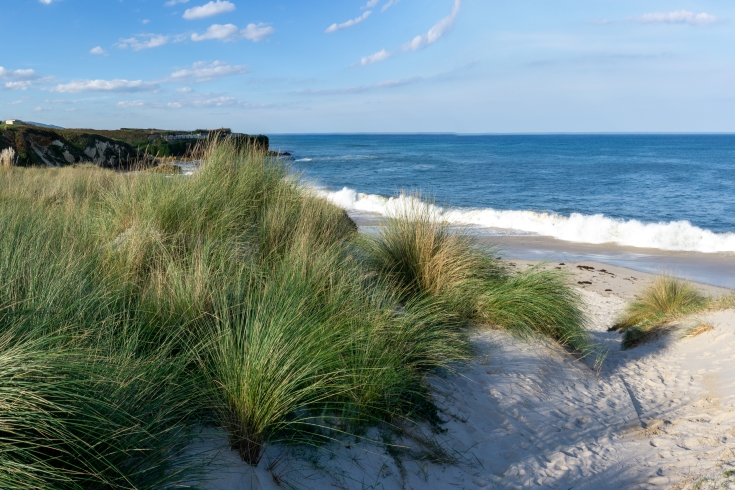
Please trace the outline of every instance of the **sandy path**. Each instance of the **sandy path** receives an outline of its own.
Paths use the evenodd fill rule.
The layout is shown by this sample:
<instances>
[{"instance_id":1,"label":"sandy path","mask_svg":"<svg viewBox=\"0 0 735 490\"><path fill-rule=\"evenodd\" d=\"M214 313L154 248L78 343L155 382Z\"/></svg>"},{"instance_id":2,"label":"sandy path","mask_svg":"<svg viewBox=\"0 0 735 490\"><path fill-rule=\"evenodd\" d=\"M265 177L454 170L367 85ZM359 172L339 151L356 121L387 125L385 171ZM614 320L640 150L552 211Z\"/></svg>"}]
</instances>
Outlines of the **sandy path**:
<instances>
[{"instance_id":1,"label":"sandy path","mask_svg":"<svg viewBox=\"0 0 735 490\"><path fill-rule=\"evenodd\" d=\"M457 460L450 465L414 440L394 441L412 448L386 451L385 447L358 440L331 447L285 454L283 448L270 447L260 467L253 471L227 449L225 436L212 437L200 444L199 449L220 450L211 474L216 477L206 488L348 488L352 489L541 488L579 489L662 488L693 486L705 475L718 477L717 485L735 489L735 474L728 480L722 473L735 467L735 310L701 316L716 328L697 337L678 340L675 335L629 351L620 351L620 334L606 332L625 304L651 276L598 264L587 263L562 265L574 271L580 284L580 292L588 305L594 337L609 348L609 354L599 372L553 345L520 342L501 331L478 332L473 339L479 355L462 375L432 381L436 402L441 410L443 432L433 439Z\"/></svg>"}]
</instances>

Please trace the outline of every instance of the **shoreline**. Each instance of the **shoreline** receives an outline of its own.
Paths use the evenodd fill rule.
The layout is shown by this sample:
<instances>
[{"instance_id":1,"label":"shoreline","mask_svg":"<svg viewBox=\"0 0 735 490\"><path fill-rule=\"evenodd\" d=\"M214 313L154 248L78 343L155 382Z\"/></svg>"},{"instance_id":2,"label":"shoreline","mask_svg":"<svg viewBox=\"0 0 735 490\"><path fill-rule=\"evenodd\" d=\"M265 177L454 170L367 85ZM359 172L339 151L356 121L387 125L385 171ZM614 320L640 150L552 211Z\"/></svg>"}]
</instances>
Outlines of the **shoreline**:
<instances>
[{"instance_id":1,"label":"shoreline","mask_svg":"<svg viewBox=\"0 0 735 490\"><path fill-rule=\"evenodd\" d=\"M670 251L617 245L613 243L599 244L592 244L564 241L552 237L535 235L517 236L494 236L478 233L474 235L481 244L497 247L499 255L508 260L556 263L593 263L622 268L646 275L667 274L676 276L693 282L725 289L735 289L735 253L713 253ZM376 230L380 217L359 213L347 212L362 232L370 233Z\"/></svg>"}]
</instances>

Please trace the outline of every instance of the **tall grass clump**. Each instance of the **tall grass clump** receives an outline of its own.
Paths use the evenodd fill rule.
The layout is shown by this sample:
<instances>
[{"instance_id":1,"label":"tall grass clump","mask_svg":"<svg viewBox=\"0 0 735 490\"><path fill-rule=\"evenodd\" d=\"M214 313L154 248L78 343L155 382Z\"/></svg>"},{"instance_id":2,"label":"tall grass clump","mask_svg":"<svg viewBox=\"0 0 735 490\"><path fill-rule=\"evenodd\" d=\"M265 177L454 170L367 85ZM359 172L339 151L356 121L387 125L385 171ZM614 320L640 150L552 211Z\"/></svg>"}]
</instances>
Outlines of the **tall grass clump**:
<instances>
[{"instance_id":1,"label":"tall grass clump","mask_svg":"<svg viewBox=\"0 0 735 490\"><path fill-rule=\"evenodd\" d=\"M8 169L16 164L16 157L15 150L11 147L4 149L0 152L0 169Z\"/></svg>"},{"instance_id":2,"label":"tall grass clump","mask_svg":"<svg viewBox=\"0 0 735 490\"><path fill-rule=\"evenodd\" d=\"M181 373L181 362L170 358L137 359L95 349L82 349L72 338L43 337L7 332L0 336L0 484L5 489L37 488L72 489L92 488L133 489L176 488L193 475L191 466L184 462L177 463L174 458L185 444L193 406L191 398L196 391Z\"/></svg>"},{"instance_id":3,"label":"tall grass clump","mask_svg":"<svg viewBox=\"0 0 735 490\"><path fill-rule=\"evenodd\" d=\"M458 321L470 321L477 312L477 296L488 281L499 280L507 274L500 262L488 251L481 251L471 239L457 230L452 230L449 225L436 216L433 206L424 204L418 196L410 196L403 199L404 206L382 223L379 233L376 237L369 237L363 241L367 262L397 293L404 300L415 298L432 298L450 303L453 312L459 314Z\"/></svg>"},{"instance_id":4,"label":"tall grass clump","mask_svg":"<svg viewBox=\"0 0 735 490\"><path fill-rule=\"evenodd\" d=\"M546 335L580 353L589 354L594 350L585 327L585 317L581 307L581 300L561 273L535 268L513 275L494 256L493 249L481 249L474 240L460 229L452 227L438 216L433 205L423 203L419 196L404 198L405 205L384 221L377 236L367 239L364 244L368 263L387 280L402 298L432 298L442 303L453 313L458 324L470 322L491 324L523 336L538 334Z\"/></svg>"},{"instance_id":5,"label":"tall grass clump","mask_svg":"<svg viewBox=\"0 0 735 490\"><path fill-rule=\"evenodd\" d=\"M621 317L611 330L618 330L624 333L623 348L632 348L650 339L677 320L687 315L696 313L708 308L713 304L712 300L701 293L697 289L692 283L672 276L661 275L656 277L651 284L644 289L637 300L629 304Z\"/></svg>"},{"instance_id":6,"label":"tall grass clump","mask_svg":"<svg viewBox=\"0 0 735 490\"><path fill-rule=\"evenodd\" d=\"M260 278L258 273L243 277L242 298L234 304L225 297L215 305L213 339L206 352L205 371L211 378L212 385L218 387L218 415L223 426L227 428L233 448L239 451L244 460L253 465L258 465L264 443L280 431L289 428L297 432L309 419L304 417L303 411L323 404L347 387L343 379L345 373L339 356L345 351L340 345L346 338L329 317L329 312L339 306L326 304L317 306L311 296L315 291L296 268L283 264L280 269Z\"/></svg>"},{"instance_id":7,"label":"tall grass clump","mask_svg":"<svg viewBox=\"0 0 735 490\"><path fill-rule=\"evenodd\" d=\"M292 196L285 192L269 203L263 212L250 258L252 265L236 275L240 282L216 297L209 330L212 335L201 361L215 391L218 421L229 430L231 444L248 464L258 465L264 445L269 441L324 440L355 426L418 415L412 405L429 397L422 380L429 371L467 358L467 340L441 323L446 317L430 305L414 307L411 314L400 312L397 300L388 290L380 287L356 258L350 241L355 229L343 212L325 201L306 194Z\"/></svg>"}]
</instances>

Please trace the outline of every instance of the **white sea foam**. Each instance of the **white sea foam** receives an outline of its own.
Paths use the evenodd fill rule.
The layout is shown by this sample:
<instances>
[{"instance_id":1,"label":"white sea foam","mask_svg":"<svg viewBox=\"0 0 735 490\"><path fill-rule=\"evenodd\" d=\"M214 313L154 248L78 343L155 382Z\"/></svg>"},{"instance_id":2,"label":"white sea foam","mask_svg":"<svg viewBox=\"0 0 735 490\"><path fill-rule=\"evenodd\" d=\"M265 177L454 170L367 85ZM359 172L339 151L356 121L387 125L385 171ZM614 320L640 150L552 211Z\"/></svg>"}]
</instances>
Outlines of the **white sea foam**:
<instances>
[{"instance_id":1,"label":"white sea foam","mask_svg":"<svg viewBox=\"0 0 735 490\"><path fill-rule=\"evenodd\" d=\"M601 214L593 215L573 214L569 216L529 211L459 208L445 208L421 202L410 196L388 198L377 195L359 193L353 189L345 188L338 192L318 191L323 196L346 210L388 216L407 210L417 209L420 205L438 219L461 225L470 225L494 229L512 230L552 237L567 241L595 244L612 243L627 246L675 251L693 251L706 253L735 252L735 233L717 233L694 226L687 221L679 221L655 223L645 223L635 220L612 219Z\"/></svg>"},{"instance_id":2,"label":"white sea foam","mask_svg":"<svg viewBox=\"0 0 735 490\"><path fill-rule=\"evenodd\" d=\"M303 158L301 159L295 160L295 162L310 162L314 160L310 158Z\"/></svg>"}]
</instances>

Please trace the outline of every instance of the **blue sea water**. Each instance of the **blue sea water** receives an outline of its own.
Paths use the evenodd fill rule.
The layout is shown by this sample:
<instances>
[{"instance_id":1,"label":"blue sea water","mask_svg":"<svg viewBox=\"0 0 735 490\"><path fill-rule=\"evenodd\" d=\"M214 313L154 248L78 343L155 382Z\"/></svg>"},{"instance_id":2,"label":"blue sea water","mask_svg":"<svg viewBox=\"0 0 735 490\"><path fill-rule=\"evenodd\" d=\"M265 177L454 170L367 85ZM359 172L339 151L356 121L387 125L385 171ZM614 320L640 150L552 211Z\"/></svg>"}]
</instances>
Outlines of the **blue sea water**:
<instances>
[{"instance_id":1,"label":"blue sea water","mask_svg":"<svg viewBox=\"0 0 735 490\"><path fill-rule=\"evenodd\" d=\"M420 191L434 199L445 218L498 233L536 234L585 243L607 243L672 250L711 252L735 252L735 135L422 135L271 135L271 148L293 153L292 166L335 202L353 211L387 214L401 203L401 191Z\"/></svg>"}]
</instances>

